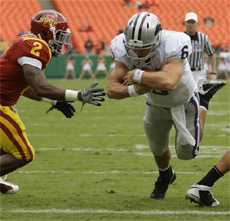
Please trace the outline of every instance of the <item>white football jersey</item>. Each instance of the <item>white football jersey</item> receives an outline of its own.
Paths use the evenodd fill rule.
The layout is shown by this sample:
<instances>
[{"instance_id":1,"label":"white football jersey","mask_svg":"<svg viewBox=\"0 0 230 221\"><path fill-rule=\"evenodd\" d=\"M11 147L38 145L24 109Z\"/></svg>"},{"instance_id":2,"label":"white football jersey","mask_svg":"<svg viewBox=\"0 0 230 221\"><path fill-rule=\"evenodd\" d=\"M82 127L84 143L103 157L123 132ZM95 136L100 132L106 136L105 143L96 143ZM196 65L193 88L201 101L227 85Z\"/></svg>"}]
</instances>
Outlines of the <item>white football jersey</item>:
<instances>
[{"instance_id":1,"label":"white football jersey","mask_svg":"<svg viewBox=\"0 0 230 221\"><path fill-rule=\"evenodd\" d=\"M192 52L191 40L189 36L181 32L169 31L163 30L161 37L161 43L159 47L155 56L151 58L151 62L143 67L135 67L129 59L126 53L133 53L132 49L128 51L127 50L124 45L124 41L125 37L123 33L115 37L111 42L111 48L114 59L126 65L129 70L136 68L148 68L155 71L159 71L166 63L168 61L172 59L184 59L183 72L182 76L177 85L176 89L172 91L153 90L153 92L145 94L146 100L149 104L155 105L168 108L182 104L188 101L191 96L196 89L196 86L187 58Z\"/></svg>"}]
</instances>

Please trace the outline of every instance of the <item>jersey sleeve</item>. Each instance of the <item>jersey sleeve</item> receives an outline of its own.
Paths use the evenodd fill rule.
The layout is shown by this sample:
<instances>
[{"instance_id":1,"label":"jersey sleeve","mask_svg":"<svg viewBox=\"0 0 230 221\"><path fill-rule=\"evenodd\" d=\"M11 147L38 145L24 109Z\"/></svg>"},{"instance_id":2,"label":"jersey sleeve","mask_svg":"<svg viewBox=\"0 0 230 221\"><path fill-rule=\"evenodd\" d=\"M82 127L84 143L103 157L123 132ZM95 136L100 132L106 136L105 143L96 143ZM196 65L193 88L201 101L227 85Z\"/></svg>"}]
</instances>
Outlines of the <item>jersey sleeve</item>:
<instances>
[{"instance_id":1,"label":"jersey sleeve","mask_svg":"<svg viewBox=\"0 0 230 221\"><path fill-rule=\"evenodd\" d=\"M131 67L130 63L127 56L127 52L124 45L124 34L122 33L114 38L111 42L111 52L114 59L115 60L120 62L124 64L130 69Z\"/></svg>"},{"instance_id":2,"label":"jersey sleeve","mask_svg":"<svg viewBox=\"0 0 230 221\"><path fill-rule=\"evenodd\" d=\"M181 32L171 32L163 43L164 45L165 43L165 60L167 61L173 59L186 59L192 52L192 48L191 41L190 37L185 34Z\"/></svg>"},{"instance_id":3,"label":"jersey sleeve","mask_svg":"<svg viewBox=\"0 0 230 221\"><path fill-rule=\"evenodd\" d=\"M23 51L23 56L33 58L39 60L42 64L42 70L44 70L47 66L52 56L50 49L47 43L44 41L38 38L35 38L26 37L22 38L23 43L21 45L22 49L20 50Z\"/></svg>"}]
</instances>

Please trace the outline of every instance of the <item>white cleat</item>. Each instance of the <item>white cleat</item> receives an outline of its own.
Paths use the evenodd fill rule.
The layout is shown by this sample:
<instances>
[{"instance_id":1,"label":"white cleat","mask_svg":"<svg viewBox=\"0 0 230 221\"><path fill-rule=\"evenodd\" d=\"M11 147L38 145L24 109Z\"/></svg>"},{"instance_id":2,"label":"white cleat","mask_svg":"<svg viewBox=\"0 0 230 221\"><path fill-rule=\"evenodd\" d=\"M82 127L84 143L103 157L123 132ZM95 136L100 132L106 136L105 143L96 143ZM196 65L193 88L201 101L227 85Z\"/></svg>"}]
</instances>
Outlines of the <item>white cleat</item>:
<instances>
[{"instance_id":1,"label":"white cleat","mask_svg":"<svg viewBox=\"0 0 230 221\"><path fill-rule=\"evenodd\" d=\"M211 190L211 187L197 184L196 182L187 192L186 195L186 199L190 199L191 202L197 203L202 206L204 206L215 207L220 205L220 203L215 199L210 190Z\"/></svg>"},{"instance_id":2,"label":"white cleat","mask_svg":"<svg viewBox=\"0 0 230 221\"><path fill-rule=\"evenodd\" d=\"M0 177L0 192L3 194L11 194L15 193L19 191L19 189L18 185L8 182L7 182Z\"/></svg>"}]
</instances>

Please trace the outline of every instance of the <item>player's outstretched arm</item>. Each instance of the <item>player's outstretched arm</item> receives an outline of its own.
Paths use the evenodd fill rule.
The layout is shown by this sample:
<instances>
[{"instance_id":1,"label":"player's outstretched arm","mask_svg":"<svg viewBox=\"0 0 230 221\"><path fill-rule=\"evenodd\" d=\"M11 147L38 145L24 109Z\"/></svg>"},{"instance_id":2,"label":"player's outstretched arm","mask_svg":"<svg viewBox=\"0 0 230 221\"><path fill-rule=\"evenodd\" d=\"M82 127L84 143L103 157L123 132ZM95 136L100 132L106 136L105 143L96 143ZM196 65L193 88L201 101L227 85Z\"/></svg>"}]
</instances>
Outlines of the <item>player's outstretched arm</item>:
<instances>
[{"instance_id":1,"label":"player's outstretched arm","mask_svg":"<svg viewBox=\"0 0 230 221\"><path fill-rule=\"evenodd\" d=\"M74 106L72 105L70 101L59 101L53 100L46 98L38 96L37 95L33 89L33 88L29 87L22 95L30 99L38 101L42 101L48 103L52 105L46 113L54 109L56 109L61 112L63 112L61 113L67 117L65 118L72 118L70 117L74 116L75 110Z\"/></svg>"},{"instance_id":2,"label":"player's outstretched arm","mask_svg":"<svg viewBox=\"0 0 230 221\"><path fill-rule=\"evenodd\" d=\"M94 88L96 87L98 83L95 83L91 85L85 89L77 91L73 90L66 90L59 87L48 82L47 81L45 76L43 72L39 69L30 65L23 65L24 74L26 79L29 84L33 89L38 97L43 97L54 100L63 101L75 101L80 100L84 105L85 103L92 104L97 106L101 106L101 102L105 101L104 100L103 96L105 96L105 93L103 88Z\"/></svg>"}]
</instances>

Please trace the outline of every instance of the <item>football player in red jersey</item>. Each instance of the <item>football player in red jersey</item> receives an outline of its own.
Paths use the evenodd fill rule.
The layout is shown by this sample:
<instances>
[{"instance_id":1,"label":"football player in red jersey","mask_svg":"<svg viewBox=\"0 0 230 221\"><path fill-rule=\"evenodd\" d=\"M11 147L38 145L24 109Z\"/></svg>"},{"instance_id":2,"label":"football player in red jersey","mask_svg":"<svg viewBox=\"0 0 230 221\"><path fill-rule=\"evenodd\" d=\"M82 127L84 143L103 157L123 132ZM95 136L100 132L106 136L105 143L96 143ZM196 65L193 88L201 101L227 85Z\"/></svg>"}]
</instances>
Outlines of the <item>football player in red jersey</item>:
<instances>
[{"instance_id":1,"label":"football player in red jersey","mask_svg":"<svg viewBox=\"0 0 230 221\"><path fill-rule=\"evenodd\" d=\"M35 14L31 21L31 25L29 33L18 37L8 49L0 58L0 80L1 84L0 91L0 134L1 138L0 145L0 176L5 175L31 162L34 158L34 150L27 137L25 127L18 114L15 106L21 95L34 100L46 102L52 105L51 109L56 109L62 112L67 118L71 118L74 114L75 110L70 102L80 100L83 105L87 103L99 106L104 99L105 94L103 88L95 88L97 83L92 84L87 89L77 91L60 88L52 84L47 82L44 72L52 56L56 57L60 54L63 47L67 47L67 53L71 46L68 42L71 36L71 32L68 26L66 18L60 13L54 10L44 10ZM5 181L0 177L0 193L14 193L19 190L18 186Z\"/></svg>"}]
</instances>

